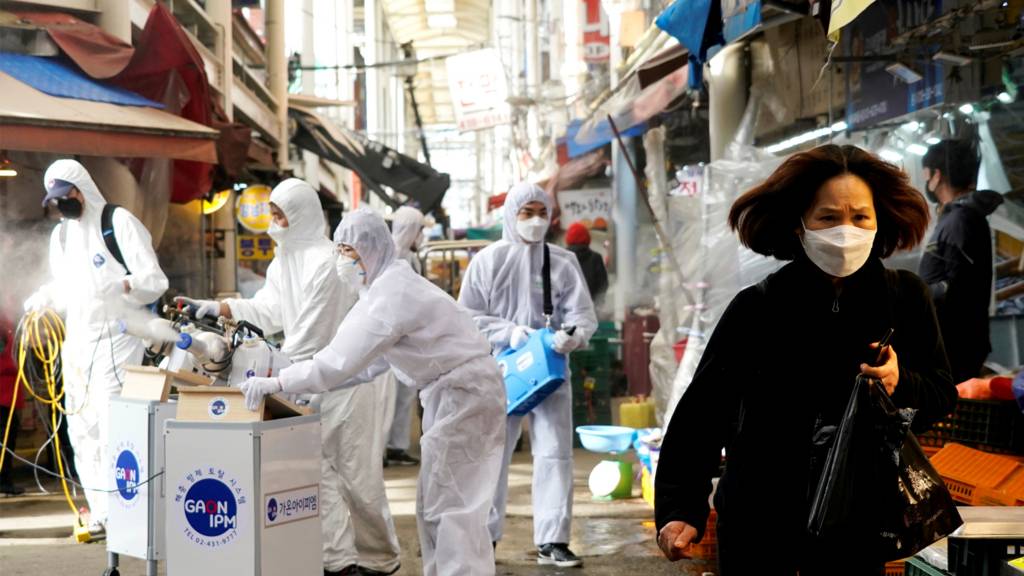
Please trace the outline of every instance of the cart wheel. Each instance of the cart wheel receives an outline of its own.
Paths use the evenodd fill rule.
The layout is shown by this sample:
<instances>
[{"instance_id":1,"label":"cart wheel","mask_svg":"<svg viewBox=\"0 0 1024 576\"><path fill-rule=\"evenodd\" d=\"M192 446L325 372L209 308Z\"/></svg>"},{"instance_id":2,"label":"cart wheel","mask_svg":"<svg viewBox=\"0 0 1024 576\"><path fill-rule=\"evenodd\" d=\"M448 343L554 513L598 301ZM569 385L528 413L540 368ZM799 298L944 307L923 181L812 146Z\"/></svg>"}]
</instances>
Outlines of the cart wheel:
<instances>
[{"instance_id":1,"label":"cart wheel","mask_svg":"<svg viewBox=\"0 0 1024 576\"><path fill-rule=\"evenodd\" d=\"M102 576L120 576L120 574L118 568L114 567L110 568L108 568L104 571Z\"/></svg>"}]
</instances>

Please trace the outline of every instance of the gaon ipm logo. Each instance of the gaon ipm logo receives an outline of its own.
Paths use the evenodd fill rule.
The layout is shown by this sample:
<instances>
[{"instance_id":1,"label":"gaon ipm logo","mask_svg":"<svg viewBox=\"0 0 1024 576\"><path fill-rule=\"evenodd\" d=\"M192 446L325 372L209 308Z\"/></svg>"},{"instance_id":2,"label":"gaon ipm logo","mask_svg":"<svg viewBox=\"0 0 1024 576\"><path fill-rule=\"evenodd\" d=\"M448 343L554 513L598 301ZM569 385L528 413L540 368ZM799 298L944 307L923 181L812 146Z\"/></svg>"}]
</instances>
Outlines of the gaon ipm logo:
<instances>
[{"instance_id":1,"label":"gaon ipm logo","mask_svg":"<svg viewBox=\"0 0 1024 576\"><path fill-rule=\"evenodd\" d=\"M267 516L268 520L272 523L276 521L278 516L278 501L274 498L270 498L267 505Z\"/></svg>"},{"instance_id":2,"label":"gaon ipm logo","mask_svg":"<svg viewBox=\"0 0 1024 576\"><path fill-rule=\"evenodd\" d=\"M209 405L209 413L212 418L218 419L224 417L228 411L228 407L227 400L223 397L217 397L212 399Z\"/></svg>"},{"instance_id":3,"label":"gaon ipm logo","mask_svg":"<svg viewBox=\"0 0 1024 576\"><path fill-rule=\"evenodd\" d=\"M239 520L239 507L247 503L241 487L236 480L228 477L223 470L209 468L205 470L198 469L186 476L186 482L178 486L175 501L181 504L185 519L184 535L191 541L202 546L214 548L230 543L237 537Z\"/></svg>"},{"instance_id":4,"label":"gaon ipm logo","mask_svg":"<svg viewBox=\"0 0 1024 576\"><path fill-rule=\"evenodd\" d=\"M119 454L115 465L115 479L118 492L123 499L129 501L133 499L137 496L140 479L138 462L135 456L131 451L126 449Z\"/></svg>"},{"instance_id":5,"label":"gaon ipm logo","mask_svg":"<svg viewBox=\"0 0 1024 576\"><path fill-rule=\"evenodd\" d=\"M118 502L125 509L133 508L141 499L138 494L145 484L146 472L144 458L144 452L140 452L132 441L123 441L118 443L111 452L112 456L112 470L108 469L113 476L115 487L119 496Z\"/></svg>"}]
</instances>

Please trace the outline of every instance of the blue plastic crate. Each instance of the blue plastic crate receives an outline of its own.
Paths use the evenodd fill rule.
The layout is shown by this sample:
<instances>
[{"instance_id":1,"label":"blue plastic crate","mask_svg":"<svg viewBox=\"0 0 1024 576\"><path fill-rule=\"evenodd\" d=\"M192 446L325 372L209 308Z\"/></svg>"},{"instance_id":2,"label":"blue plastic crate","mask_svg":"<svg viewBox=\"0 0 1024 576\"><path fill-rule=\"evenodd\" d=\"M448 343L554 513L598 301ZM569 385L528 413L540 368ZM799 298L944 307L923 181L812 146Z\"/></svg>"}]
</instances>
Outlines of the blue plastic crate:
<instances>
[{"instance_id":1,"label":"blue plastic crate","mask_svg":"<svg viewBox=\"0 0 1024 576\"><path fill-rule=\"evenodd\" d=\"M565 382L566 366L566 357L552 350L554 331L547 329L541 329L534 332L525 346L517 350L507 350L497 357L505 381L507 396L507 415L524 415L528 413Z\"/></svg>"}]
</instances>

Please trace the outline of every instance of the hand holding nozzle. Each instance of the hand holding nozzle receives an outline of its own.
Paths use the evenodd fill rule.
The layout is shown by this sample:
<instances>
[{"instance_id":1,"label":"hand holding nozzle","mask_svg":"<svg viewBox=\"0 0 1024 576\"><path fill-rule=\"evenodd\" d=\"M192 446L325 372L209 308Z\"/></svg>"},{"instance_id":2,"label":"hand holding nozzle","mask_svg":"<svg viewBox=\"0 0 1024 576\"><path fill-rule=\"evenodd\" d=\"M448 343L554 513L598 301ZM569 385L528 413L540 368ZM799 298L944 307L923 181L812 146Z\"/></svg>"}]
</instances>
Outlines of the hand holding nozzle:
<instances>
[{"instance_id":1,"label":"hand holding nozzle","mask_svg":"<svg viewBox=\"0 0 1024 576\"><path fill-rule=\"evenodd\" d=\"M191 317L198 320L209 317L215 320L221 316L229 316L222 311L225 307L222 303L214 300L208 300L194 299L182 296L174 297L174 301L178 306L179 310Z\"/></svg>"}]
</instances>

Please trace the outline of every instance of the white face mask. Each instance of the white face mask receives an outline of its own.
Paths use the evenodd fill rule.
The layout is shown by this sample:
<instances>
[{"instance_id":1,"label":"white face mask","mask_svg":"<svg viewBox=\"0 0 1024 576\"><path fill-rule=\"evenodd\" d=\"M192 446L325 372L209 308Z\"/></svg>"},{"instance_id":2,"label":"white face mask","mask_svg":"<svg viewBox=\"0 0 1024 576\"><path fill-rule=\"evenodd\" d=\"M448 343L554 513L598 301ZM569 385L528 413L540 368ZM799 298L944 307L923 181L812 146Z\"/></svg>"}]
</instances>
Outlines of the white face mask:
<instances>
[{"instance_id":1,"label":"white face mask","mask_svg":"<svg viewBox=\"0 0 1024 576\"><path fill-rule=\"evenodd\" d=\"M267 232L270 237L274 240L276 244L283 246L287 240L289 228L280 226L275 222L271 222Z\"/></svg>"},{"instance_id":2,"label":"white face mask","mask_svg":"<svg viewBox=\"0 0 1024 576\"><path fill-rule=\"evenodd\" d=\"M549 225L547 220L538 216L525 220L517 220L516 225L516 230L525 242L534 243L543 241Z\"/></svg>"},{"instance_id":3,"label":"white face mask","mask_svg":"<svg viewBox=\"0 0 1024 576\"><path fill-rule=\"evenodd\" d=\"M841 278L849 276L859 270L865 264L871 253L877 230L868 230L848 225L843 225L821 230L809 230L805 227L801 242L808 258L824 272L832 276Z\"/></svg>"},{"instance_id":4,"label":"white face mask","mask_svg":"<svg viewBox=\"0 0 1024 576\"><path fill-rule=\"evenodd\" d=\"M342 282L352 286L359 287L365 283L366 273L359 264L359 261L347 256L339 255L336 262L336 268L339 278Z\"/></svg>"}]
</instances>

